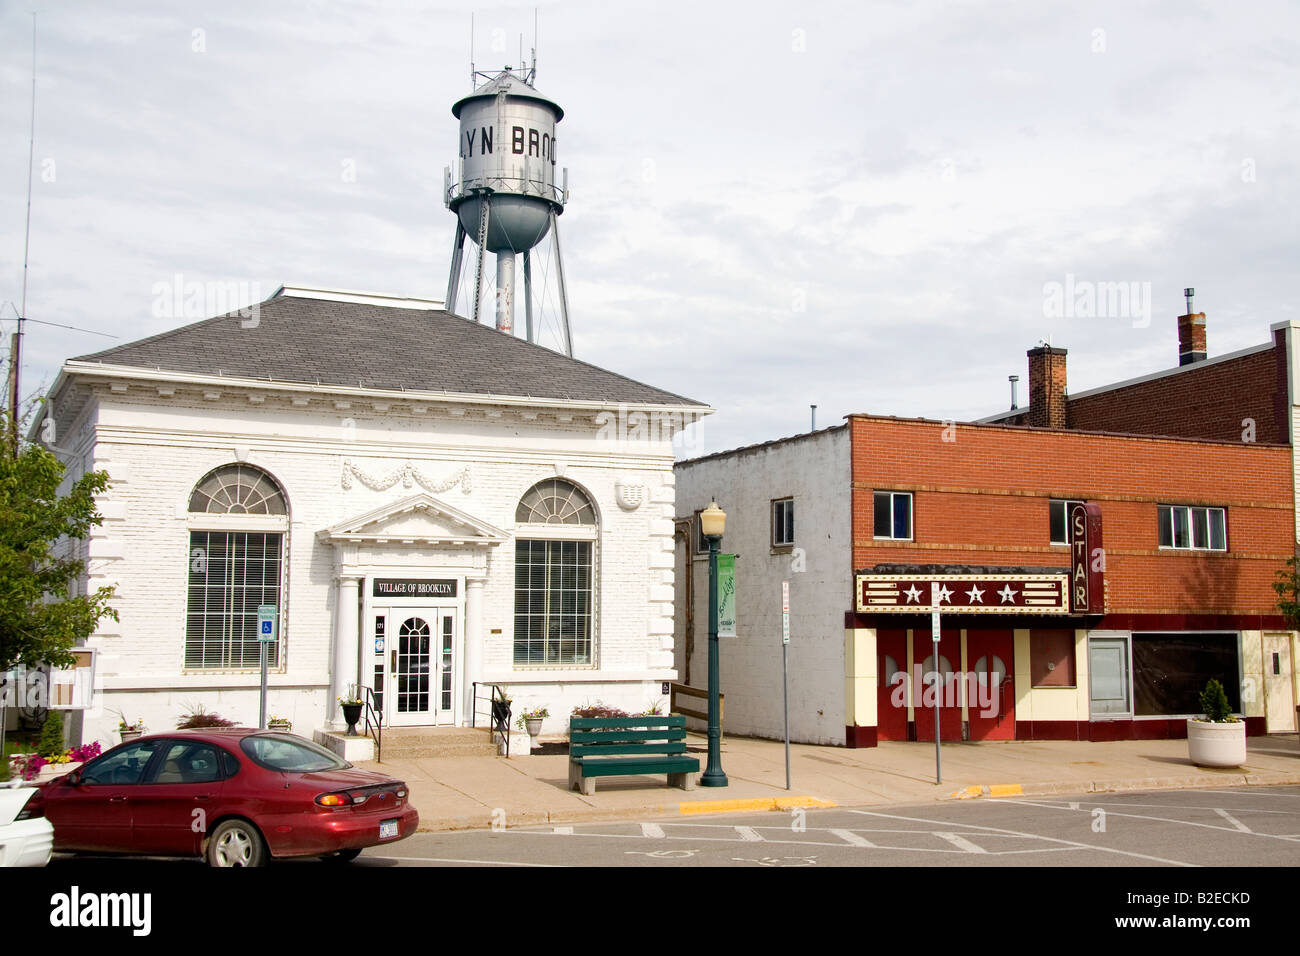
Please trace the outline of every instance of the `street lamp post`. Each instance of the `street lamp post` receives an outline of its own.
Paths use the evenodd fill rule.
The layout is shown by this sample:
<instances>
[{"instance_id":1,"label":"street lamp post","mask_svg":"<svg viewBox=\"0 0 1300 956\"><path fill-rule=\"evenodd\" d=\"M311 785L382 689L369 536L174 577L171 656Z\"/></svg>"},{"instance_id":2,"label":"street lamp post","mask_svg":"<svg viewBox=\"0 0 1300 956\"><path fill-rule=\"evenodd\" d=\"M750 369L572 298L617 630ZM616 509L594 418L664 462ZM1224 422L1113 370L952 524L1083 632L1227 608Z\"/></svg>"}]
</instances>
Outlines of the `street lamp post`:
<instances>
[{"instance_id":1,"label":"street lamp post","mask_svg":"<svg viewBox=\"0 0 1300 956\"><path fill-rule=\"evenodd\" d=\"M720 749L720 698L719 671L717 561L721 538L725 529L726 514L712 500L709 507L700 513L701 529L709 544L709 586L708 649L708 753L707 767L700 781L701 786L718 787L727 786L729 781L721 766Z\"/></svg>"}]
</instances>

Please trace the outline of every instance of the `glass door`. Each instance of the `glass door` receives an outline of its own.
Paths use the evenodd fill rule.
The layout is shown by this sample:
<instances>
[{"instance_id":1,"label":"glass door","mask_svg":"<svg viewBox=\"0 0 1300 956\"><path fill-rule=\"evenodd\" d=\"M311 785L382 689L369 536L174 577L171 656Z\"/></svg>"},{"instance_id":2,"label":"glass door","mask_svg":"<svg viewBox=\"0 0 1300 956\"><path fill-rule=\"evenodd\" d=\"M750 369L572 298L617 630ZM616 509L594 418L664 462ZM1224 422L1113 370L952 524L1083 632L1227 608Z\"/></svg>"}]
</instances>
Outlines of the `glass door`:
<instances>
[{"instance_id":1,"label":"glass door","mask_svg":"<svg viewBox=\"0 0 1300 956\"><path fill-rule=\"evenodd\" d=\"M415 725L432 723L432 714L435 702L432 675L436 615L423 610L410 610L393 608L389 617L390 626L395 623L392 633L388 634L390 671L386 696L389 701L391 725Z\"/></svg>"},{"instance_id":2,"label":"glass door","mask_svg":"<svg viewBox=\"0 0 1300 956\"><path fill-rule=\"evenodd\" d=\"M1091 713L1095 716L1128 716L1132 714L1129 642L1127 637L1094 638L1089 641L1089 666Z\"/></svg>"}]
</instances>

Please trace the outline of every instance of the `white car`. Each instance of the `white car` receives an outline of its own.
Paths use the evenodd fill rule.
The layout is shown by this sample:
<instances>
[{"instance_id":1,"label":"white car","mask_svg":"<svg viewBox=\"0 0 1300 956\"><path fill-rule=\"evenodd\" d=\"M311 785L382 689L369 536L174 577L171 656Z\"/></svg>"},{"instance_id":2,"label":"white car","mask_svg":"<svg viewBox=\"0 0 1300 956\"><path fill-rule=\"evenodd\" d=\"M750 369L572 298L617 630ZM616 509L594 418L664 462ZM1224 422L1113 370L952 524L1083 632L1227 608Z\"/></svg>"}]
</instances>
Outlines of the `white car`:
<instances>
[{"instance_id":1,"label":"white car","mask_svg":"<svg viewBox=\"0 0 1300 956\"><path fill-rule=\"evenodd\" d=\"M53 842L53 825L43 816L31 816L26 809L29 800L38 791L34 787L23 785L22 781L0 782L0 867L41 867L46 865L51 857Z\"/></svg>"}]
</instances>

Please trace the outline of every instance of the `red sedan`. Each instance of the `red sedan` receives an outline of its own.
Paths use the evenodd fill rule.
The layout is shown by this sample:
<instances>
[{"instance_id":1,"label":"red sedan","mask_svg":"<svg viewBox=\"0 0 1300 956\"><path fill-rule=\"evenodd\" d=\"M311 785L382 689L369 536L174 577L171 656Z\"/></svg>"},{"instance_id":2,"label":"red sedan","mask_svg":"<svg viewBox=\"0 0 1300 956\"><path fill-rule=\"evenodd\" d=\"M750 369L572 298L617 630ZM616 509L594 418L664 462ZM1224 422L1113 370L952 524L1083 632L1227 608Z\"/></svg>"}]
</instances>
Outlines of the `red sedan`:
<instances>
[{"instance_id":1,"label":"red sedan","mask_svg":"<svg viewBox=\"0 0 1300 956\"><path fill-rule=\"evenodd\" d=\"M204 856L211 866L262 866L271 858L312 856L347 861L367 847L396 841L412 835L418 827L418 813L410 804L406 784L385 775L355 768L326 749L294 734L234 728L171 732L144 737L123 744L44 786L40 798L31 798L54 827L54 850L164 855Z\"/></svg>"}]
</instances>

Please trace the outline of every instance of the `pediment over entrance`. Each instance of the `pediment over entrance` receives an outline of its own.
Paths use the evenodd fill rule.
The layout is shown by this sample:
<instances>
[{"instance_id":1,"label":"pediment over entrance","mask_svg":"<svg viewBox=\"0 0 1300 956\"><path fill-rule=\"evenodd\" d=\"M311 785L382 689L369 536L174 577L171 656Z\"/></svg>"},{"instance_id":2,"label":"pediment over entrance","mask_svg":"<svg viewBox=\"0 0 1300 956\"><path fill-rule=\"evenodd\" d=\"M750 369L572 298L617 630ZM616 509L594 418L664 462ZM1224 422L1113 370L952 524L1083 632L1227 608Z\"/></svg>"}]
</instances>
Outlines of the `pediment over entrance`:
<instances>
[{"instance_id":1,"label":"pediment over entrance","mask_svg":"<svg viewBox=\"0 0 1300 956\"><path fill-rule=\"evenodd\" d=\"M383 506L320 531L317 535L323 540L334 542L396 543L464 546L469 545L495 546L509 539L506 532L469 514L422 493Z\"/></svg>"}]
</instances>

